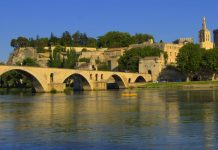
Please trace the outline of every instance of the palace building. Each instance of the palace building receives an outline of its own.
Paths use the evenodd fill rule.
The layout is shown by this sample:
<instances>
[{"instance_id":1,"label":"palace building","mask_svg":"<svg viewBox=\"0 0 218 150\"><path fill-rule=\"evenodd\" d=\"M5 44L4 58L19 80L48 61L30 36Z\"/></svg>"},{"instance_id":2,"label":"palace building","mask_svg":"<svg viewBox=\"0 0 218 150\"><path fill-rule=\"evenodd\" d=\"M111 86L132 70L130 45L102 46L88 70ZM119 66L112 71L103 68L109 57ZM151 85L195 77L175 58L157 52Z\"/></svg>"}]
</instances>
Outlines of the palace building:
<instances>
[{"instance_id":1,"label":"palace building","mask_svg":"<svg viewBox=\"0 0 218 150\"><path fill-rule=\"evenodd\" d=\"M202 28L199 32L199 44L201 48L210 49L214 48L214 45L211 41L211 33L207 28L206 23L206 19L207 18L203 17L202 22Z\"/></svg>"}]
</instances>

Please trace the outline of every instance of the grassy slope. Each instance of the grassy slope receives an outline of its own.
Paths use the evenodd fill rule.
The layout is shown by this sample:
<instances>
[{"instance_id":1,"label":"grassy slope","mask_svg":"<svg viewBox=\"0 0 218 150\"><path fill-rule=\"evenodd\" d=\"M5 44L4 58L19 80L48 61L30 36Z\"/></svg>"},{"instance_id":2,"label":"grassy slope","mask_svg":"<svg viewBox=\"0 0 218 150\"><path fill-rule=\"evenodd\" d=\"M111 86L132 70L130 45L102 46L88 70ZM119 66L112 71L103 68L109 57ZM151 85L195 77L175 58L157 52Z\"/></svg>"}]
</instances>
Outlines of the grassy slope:
<instances>
[{"instance_id":1,"label":"grassy slope","mask_svg":"<svg viewBox=\"0 0 218 150\"><path fill-rule=\"evenodd\" d=\"M173 82L157 83L144 83L134 84L130 87L135 88L133 87L142 88L181 88L185 87L188 88L186 87L192 88L193 86L193 88L210 87L218 87L218 81L196 81L194 82Z\"/></svg>"}]
</instances>

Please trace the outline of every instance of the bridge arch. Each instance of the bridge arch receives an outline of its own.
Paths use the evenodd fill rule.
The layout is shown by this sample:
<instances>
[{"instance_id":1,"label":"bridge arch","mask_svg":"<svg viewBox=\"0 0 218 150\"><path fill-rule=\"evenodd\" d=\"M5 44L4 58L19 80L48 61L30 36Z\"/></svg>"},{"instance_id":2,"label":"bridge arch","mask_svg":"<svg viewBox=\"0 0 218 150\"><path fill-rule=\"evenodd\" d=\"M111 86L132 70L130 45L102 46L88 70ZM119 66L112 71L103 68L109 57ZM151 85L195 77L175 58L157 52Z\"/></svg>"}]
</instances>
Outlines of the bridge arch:
<instances>
[{"instance_id":1,"label":"bridge arch","mask_svg":"<svg viewBox=\"0 0 218 150\"><path fill-rule=\"evenodd\" d=\"M127 88L127 85L124 79L120 76L116 74L114 74L110 76L106 81L107 85L107 89L122 89Z\"/></svg>"},{"instance_id":2,"label":"bridge arch","mask_svg":"<svg viewBox=\"0 0 218 150\"><path fill-rule=\"evenodd\" d=\"M69 75L66 77L64 79L62 83L66 83L66 86L69 87L74 87L72 88L76 91L91 90L92 90L92 86L89 81L89 78L87 78L83 75L78 73L74 73L70 75Z\"/></svg>"},{"instance_id":3,"label":"bridge arch","mask_svg":"<svg viewBox=\"0 0 218 150\"><path fill-rule=\"evenodd\" d=\"M146 82L146 80L143 76L139 76L135 79L135 83L144 82Z\"/></svg>"},{"instance_id":4,"label":"bridge arch","mask_svg":"<svg viewBox=\"0 0 218 150\"><path fill-rule=\"evenodd\" d=\"M29 71L21 69L16 69L17 68L13 69L9 69L4 71L0 73L0 77L1 76L7 73L12 71L16 71L16 72L20 73L25 76L32 82L33 88L33 92L45 92L45 89L47 88L45 88L43 83L39 78Z\"/></svg>"}]
</instances>

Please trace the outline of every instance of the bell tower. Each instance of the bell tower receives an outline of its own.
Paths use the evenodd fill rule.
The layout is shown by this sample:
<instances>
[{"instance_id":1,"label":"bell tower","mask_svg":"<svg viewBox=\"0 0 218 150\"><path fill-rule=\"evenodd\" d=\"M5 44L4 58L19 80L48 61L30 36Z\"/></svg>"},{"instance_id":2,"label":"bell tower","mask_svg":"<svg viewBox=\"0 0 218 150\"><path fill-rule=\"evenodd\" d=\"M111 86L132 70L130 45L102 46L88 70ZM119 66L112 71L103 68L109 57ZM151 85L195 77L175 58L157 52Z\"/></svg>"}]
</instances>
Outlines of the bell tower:
<instances>
[{"instance_id":1,"label":"bell tower","mask_svg":"<svg viewBox=\"0 0 218 150\"><path fill-rule=\"evenodd\" d=\"M214 45L211 41L211 33L207 28L206 22L206 18L204 17L203 16L202 23L202 28L199 32L199 43L201 48L210 49L211 49L215 46Z\"/></svg>"}]
</instances>

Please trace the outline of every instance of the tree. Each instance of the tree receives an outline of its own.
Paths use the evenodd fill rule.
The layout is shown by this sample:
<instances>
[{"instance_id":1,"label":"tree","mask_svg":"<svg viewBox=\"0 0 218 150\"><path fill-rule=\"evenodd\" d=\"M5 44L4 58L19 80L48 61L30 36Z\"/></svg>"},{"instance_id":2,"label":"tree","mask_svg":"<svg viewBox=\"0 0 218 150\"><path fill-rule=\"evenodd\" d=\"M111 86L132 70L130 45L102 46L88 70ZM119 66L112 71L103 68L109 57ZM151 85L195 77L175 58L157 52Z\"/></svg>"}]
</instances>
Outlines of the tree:
<instances>
[{"instance_id":1,"label":"tree","mask_svg":"<svg viewBox=\"0 0 218 150\"><path fill-rule=\"evenodd\" d=\"M15 47L15 49L19 47L17 40L18 39L12 39L10 44L14 49Z\"/></svg>"},{"instance_id":2,"label":"tree","mask_svg":"<svg viewBox=\"0 0 218 150\"><path fill-rule=\"evenodd\" d=\"M119 69L123 71L138 72L139 59L142 58L146 57L147 56L160 56L160 54L164 52L157 48L148 47L144 47L142 48L134 48L127 51L125 51L124 55L120 57L120 59L118 61L119 65Z\"/></svg>"},{"instance_id":3,"label":"tree","mask_svg":"<svg viewBox=\"0 0 218 150\"><path fill-rule=\"evenodd\" d=\"M26 47L30 45L30 43L28 39L24 37L19 37L16 39L12 39L10 45L15 48L17 48Z\"/></svg>"},{"instance_id":4,"label":"tree","mask_svg":"<svg viewBox=\"0 0 218 150\"><path fill-rule=\"evenodd\" d=\"M113 32L109 32L104 35L105 36L100 36L98 39L98 47L102 47L115 48L125 47L129 46L132 42L132 39L130 34L125 32L111 31Z\"/></svg>"},{"instance_id":5,"label":"tree","mask_svg":"<svg viewBox=\"0 0 218 150\"><path fill-rule=\"evenodd\" d=\"M27 38L23 37L18 37L17 40L18 45L19 49L21 47L28 47L29 45L29 40Z\"/></svg>"},{"instance_id":6,"label":"tree","mask_svg":"<svg viewBox=\"0 0 218 150\"><path fill-rule=\"evenodd\" d=\"M61 60L61 56L59 52L53 52L53 57L51 53L50 55L48 63L48 66L54 68L63 68L63 61Z\"/></svg>"},{"instance_id":7,"label":"tree","mask_svg":"<svg viewBox=\"0 0 218 150\"><path fill-rule=\"evenodd\" d=\"M132 38L133 38L133 43L136 44L140 44L149 40L152 39L154 40L154 37L152 35L146 34L139 34L141 33L137 34L139 33L135 34Z\"/></svg>"},{"instance_id":8,"label":"tree","mask_svg":"<svg viewBox=\"0 0 218 150\"><path fill-rule=\"evenodd\" d=\"M73 41L73 46L76 46L74 47L79 46L79 44L80 38L79 40L80 36L80 32L78 31L76 32L72 35Z\"/></svg>"},{"instance_id":9,"label":"tree","mask_svg":"<svg viewBox=\"0 0 218 150\"><path fill-rule=\"evenodd\" d=\"M77 60L78 62L78 57L79 57L76 52L75 50L70 50L72 51L67 51L66 58L65 60L64 58L63 67L66 68L75 68L76 64Z\"/></svg>"},{"instance_id":10,"label":"tree","mask_svg":"<svg viewBox=\"0 0 218 150\"><path fill-rule=\"evenodd\" d=\"M73 43L71 35L68 31L66 31L62 34L61 41L61 45L67 47L73 46L72 45Z\"/></svg>"},{"instance_id":11,"label":"tree","mask_svg":"<svg viewBox=\"0 0 218 150\"><path fill-rule=\"evenodd\" d=\"M34 46L37 50L38 53L44 53L45 51L45 49L43 49L49 45L49 39L47 38L36 38L38 39L34 40Z\"/></svg>"},{"instance_id":12,"label":"tree","mask_svg":"<svg viewBox=\"0 0 218 150\"><path fill-rule=\"evenodd\" d=\"M180 49L180 51L177 57L177 66L180 70L181 71L187 75L187 81L189 81L190 77L191 77L195 74L198 74L200 72L201 68L201 64L203 56L204 49L201 49L199 45L195 44L188 44L186 45Z\"/></svg>"},{"instance_id":13,"label":"tree","mask_svg":"<svg viewBox=\"0 0 218 150\"><path fill-rule=\"evenodd\" d=\"M209 50L205 50L203 53L202 60L200 66L201 64L201 74L202 74L206 73L208 76L208 73L211 77L212 75L212 80L213 80L215 76L218 72L218 48L216 48Z\"/></svg>"},{"instance_id":14,"label":"tree","mask_svg":"<svg viewBox=\"0 0 218 150\"><path fill-rule=\"evenodd\" d=\"M49 39L49 46L55 46L60 44L60 39L53 34L52 32L51 35Z\"/></svg>"},{"instance_id":15,"label":"tree","mask_svg":"<svg viewBox=\"0 0 218 150\"><path fill-rule=\"evenodd\" d=\"M38 67L39 65L36 61L35 59L30 58L26 58L25 60L24 58L22 65L25 66L33 66Z\"/></svg>"},{"instance_id":16,"label":"tree","mask_svg":"<svg viewBox=\"0 0 218 150\"><path fill-rule=\"evenodd\" d=\"M97 40L94 38L89 37L88 40L87 47L97 47Z\"/></svg>"}]
</instances>

